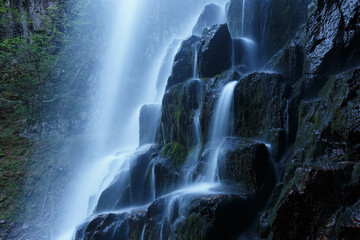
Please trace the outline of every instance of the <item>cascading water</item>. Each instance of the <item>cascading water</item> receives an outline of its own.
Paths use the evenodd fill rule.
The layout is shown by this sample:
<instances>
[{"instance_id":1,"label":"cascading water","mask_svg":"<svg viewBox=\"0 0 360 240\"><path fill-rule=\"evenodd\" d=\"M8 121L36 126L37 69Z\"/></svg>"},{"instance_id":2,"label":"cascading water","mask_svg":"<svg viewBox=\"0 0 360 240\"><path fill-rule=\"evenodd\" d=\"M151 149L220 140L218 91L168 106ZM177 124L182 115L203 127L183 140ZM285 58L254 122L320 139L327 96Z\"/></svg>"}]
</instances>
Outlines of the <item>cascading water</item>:
<instances>
[{"instance_id":1,"label":"cascading water","mask_svg":"<svg viewBox=\"0 0 360 240\"><path fill-rule=\"evenodd\" d=\"M210 139L211 149L209 154L208 167L206 174L206 180L212 182L219 180L217 176L218 154L224 138L227 136L231 120L230 115L231 117L231 109L233 102L233 97L234 89L238 81L233 81L227 84L226 84L215 107L215 109L211 125L211 134Z\"/></svg>"},{"instance_id":2,"label":"cascading water","mask_svg":"<svg viewBox=\"0 0 360 240\"><path fill-rule=\"evenodd\" d=\"M124 150L117 150L115 154L106 154L109 156L91 166L93 175L82 176L82 181L77 182L79 187L75 194L70 197L69 203L72 202L72 206L64 232L58 236L58 240L70 239L78 225L86 219L91 219L93 215L103 211L114 211L118 214L122 212L129 213L135 209L111 210L117 206L110 204L102 209L99 204L107 186L115 185L118 178L125 175L123 186L125 188L131 166L132 156L141 153L143 149L134 150L139 142L139 113L142 105L152 103L158 103L163 94L166 81L171 72L171 64L180 43L176 40L165 54L149 54L145 56L141 46L146 46L145 41L152 29L138 28L140 22L146 22L146 17L151 15L141 14L147 11L151 13L151 5L153 1L145 2L141 0L127 1L123 0L116 3L118 10L117 18L114 22L112 35L105 58L101 84L98 86L97 103L94 107L94 115L91 124L94 130L92 135L97 141L88 148L92 151L96 151L98 155L104 154L109 149L108 145L116 146L121 149L130 146L125 155ZM191 4L179 2L169 4L178 15L191 20L187 23L174 21L171 26L165 26L172 30L177 29L180 33L174 34L169 38L163 39L163 43L156 51L165 53L166 46L178 38L182 39L190 33L200 10L210 1L204 0ZM197 143L200 147L200 138L201 134L199 121L200 111L200 99L199 108L194 118L194 132ZM155 170L153 164L151 170L152 186L151 201L155 200ZM208 195L209 186L200 186L200 188L194 188L197 193L199 189ZM188 9L184 12L192 17L177 13L179 6ZM142 72L149 74L149 80L144 81ZM149 62L158 62L153 69L149 68ZM193 191L183 190L178 195L193 193ZM126 224L124 216L120 225ZM214 2L224 3L224 0L218 0ZM155 51L152 47L145 51ZM194 67L194 77L196 77L196 67ZM138 71L139 67L144 68L144 71ZM161 6L156 3L156 7ZM156 56L160 56L157 61ZM89 182L89 178L94 179ZM88 189L85 193L84 189Z\"/></svg>"}]
</instances>

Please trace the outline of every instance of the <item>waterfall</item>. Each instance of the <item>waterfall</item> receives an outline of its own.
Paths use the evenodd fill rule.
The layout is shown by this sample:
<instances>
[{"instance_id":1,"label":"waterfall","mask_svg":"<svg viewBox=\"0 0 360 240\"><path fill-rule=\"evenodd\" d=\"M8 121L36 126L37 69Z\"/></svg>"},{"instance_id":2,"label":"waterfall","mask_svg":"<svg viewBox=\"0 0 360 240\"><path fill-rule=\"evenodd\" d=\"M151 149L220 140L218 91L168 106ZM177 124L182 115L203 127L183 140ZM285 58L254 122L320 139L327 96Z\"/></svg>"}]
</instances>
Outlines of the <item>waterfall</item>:
<instances>
[{"instance_id":1,"label":"waterfall","mask_svg":"<svg viewBox=\"0 0 360 240\"><path fill-rule=\"evenodd\" d=\"M224 88L221 93L220 97L215 106L213 117L211 123L211 134L210 141L211 147L208 160L208 167L206 175L206 180L211 182L218 181L217 174L217 166L218 154L224 138L227 136L229 127L231 120L231 108L233 104L233 95L234 91L237 81L233 81L227 84L226 84Z\"/></svg>"},{"instance_id":2,"label":"waterfall","mask_svg":"<svg viewBox=\"0 0 360 240\"><path fill-rule=\"evenodd\" d=\"M244 38L245 30L245 6L246 0L243 0L242 11L242 35Z\"/></svg>"},{"instance_id":3,"label":"waterfall","mask_svg":"<svg viewBox=\"0 0 360 240\"><path fill-rule=\"evenodd\" d=\"M191 4L178 1L169 5L177 15L170 17L189 19L181 22L174 21L171 26L165 26L168 22L157 20L156 30L163 31L158 34L163 36L152 36L154 29L148 29L150 25L145 25L152 16L154 10L150 6L156 1L133 0L129 1L122 0L116 1L117 14L112 25L112 34L109 38L108 48L103 57L103 66L100 73L101 79L96 87L95 102L93 109L94 114L90 123L92 137L97 140L89 146L89 155L93 155L107 156L98 159L94 162L89 163L89 167L81 170L82 174L76 182L76 191L71 192L68 202L71 207L65 219L62 233L56 238L60 240L68 239L82 223L89 221L98 213L94 213L95 206L104 190L112 184L118 174L129 171L132 156L140 151L135 149L139 146L139 116L142 106L160 102L164 94L167 79L171 73L173 59L181 43L173 39L184 39L190 34L200 12L210 0L202 0ZM202 95L199 91L198 108L195 112L193 120L193 133L197 150L192 152L194 161L198 161L201 145L200 111ZM189 188L176 193L178 195L193 193L209 194L209 188L215 185L201 185L197 187L191 186L189 181ZM151 191L150 196L152 202L156 197L155 165L150 165ZM193 77L197 78L197 58L198 46L194 46L194 67ZM115 213L130 212L130 209L117 209ZM217 0L213 2L225 3L225 0ZM180 11L178 5L187 10ZM159 123L162 132L163 124ZM192 180L192 174L187 178ZM157 133L154 128L152 134ZM145 225L142 233L145 233ZM153 118L158 119L158 115ZM203 80L194 80L199 82ZM148 41L152 41L149 45Z\"/></svg>"}]
</instances>

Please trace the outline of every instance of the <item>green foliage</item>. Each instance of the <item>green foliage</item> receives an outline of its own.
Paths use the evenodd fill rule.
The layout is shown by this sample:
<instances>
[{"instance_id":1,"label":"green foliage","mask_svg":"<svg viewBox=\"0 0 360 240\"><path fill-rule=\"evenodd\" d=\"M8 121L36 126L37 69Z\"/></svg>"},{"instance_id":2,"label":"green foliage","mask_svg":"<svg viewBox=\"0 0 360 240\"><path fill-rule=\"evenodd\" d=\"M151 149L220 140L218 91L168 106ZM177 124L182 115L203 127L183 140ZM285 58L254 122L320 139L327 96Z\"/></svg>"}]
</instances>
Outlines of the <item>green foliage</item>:
<instances>
[{"instance_id":1,"label":"green foliage","mask_svg":"<svg viewBox=\"0 0 360 240\"><path fill-rule=\"evenodd\" d=\"M174 163L178 166L182 164L183 164L186 159L187 153L186 149L180 144L176 142L172 142L167 144L166 144L161 153L162 158L163 157L167 157Z\"/></svg>"}]
</instances>

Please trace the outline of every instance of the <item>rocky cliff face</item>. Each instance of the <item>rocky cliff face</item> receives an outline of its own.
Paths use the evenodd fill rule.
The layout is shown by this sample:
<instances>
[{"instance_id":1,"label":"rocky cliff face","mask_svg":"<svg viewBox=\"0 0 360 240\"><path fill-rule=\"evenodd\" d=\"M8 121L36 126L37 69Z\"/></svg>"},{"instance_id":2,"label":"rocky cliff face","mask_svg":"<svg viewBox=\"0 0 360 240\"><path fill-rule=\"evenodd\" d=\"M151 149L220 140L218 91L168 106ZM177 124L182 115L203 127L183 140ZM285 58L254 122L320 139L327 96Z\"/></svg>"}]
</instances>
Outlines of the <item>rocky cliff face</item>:
<instances>
[{"instance_id":1,"label":"rocky cliff face","mask_svg":"<svg viewBox=\"0 0 360 240\"><path fill-rule=\"evenodd\" d=\"M221 194L208 197L190 197L174 203L170 194L156 200L147 209L128 215L101 215L79 228L77 239L98 237L106 239L106 233L101 230L112 222L124 223L124 219L129 222L128 235L121 237L135 239L142 235L146 239L156 239L160 236L172 239L227 239L248 229L247 233L240 235L247 239L357 239L360 233L359 223L360 179L359 162L360 116L359 112L360 52L360 2L351 0L335 1L252 1L244 5L242 1L232 0L228 6L228 25L213 25L203 31L201 38L194 36L184 41L177 53L163 102L156 147L149 149L151 157L144 160L141 169L149 162L154 163L147 169L144 186L148 194L150 190L151 167L156 174L156 196L161 196L178 188L187 165L198 143L193 134L193 124L198 108L201 113L199 118L202 136L198 162L193 164L194 178L201 176L211 146L209 131L216 101L225 85L231 81L238 81L234 91L234 121L231 125L231 136L222 145L219 154L219 178L234 194ZM230 32L233 38L245 36L253 39L258 47L258 71L246 74L243 67L231 67L231 49L237 42L230 39ZM200 80L191 80L194 75L194 60L198 62ZM245 13L258 12L242 18L242 6L246 6ZM174 208L163 217L169 203ZM178 209L182 209L184 216L180 221ZM193 56L195 51L199 53L196 60ZM256 226L248 227L254 220ZM123 220L107 220L116 217ZM186 208L179 207L186 202ZM145 224L146 228L138 227ZM117 230L110 230L117 234Z\"/></svg>"}]
</instances>

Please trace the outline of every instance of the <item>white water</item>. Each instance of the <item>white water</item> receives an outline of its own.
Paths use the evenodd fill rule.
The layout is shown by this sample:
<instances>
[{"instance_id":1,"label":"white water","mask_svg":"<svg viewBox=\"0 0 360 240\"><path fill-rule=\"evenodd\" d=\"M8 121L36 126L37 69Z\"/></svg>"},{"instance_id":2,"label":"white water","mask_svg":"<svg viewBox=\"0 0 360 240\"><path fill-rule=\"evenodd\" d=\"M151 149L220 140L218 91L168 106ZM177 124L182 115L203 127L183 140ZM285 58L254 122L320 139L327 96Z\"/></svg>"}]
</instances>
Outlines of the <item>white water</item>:
<instances>
[{"instance_id":1,"label":"white water","mask_svg":"<svg viewBox=\"0 0 360 240\"><path fill-rule=\"evenodd\" d=\"M64 218L64 231L56 238L62 240L71 238L77 226L90 216L101 193L111 182L120 169L128 169L129 163L129 157L135 150L139 142L139 111L142 105L146 104L157 103L161 100L164 91L166 79L171 72L171 64L164 63L168 45L175 39L182 39L189 36L200 12L210 0L203 0L189 4L179 0L168 3L177 15L170 16L176 18L183 18L187 20L166 27L167 22L159 20L159 26L165 27L161 41L151 39L153 45L149 46L144 41L153 33L144 31L142 24L153 17L142 13L152 13L161 7L161 3L155 0L118 0L114 6L117 10L116 18L112 24L112 33L109 37L108 49L104 54L104 66L101 72L101 80L97 86L96 103L93 108L94 112L90 125L93 130L91 134L96 141L89 146L89 154L102 154L107 151L109 143L119 149L129 148L131 150L117 150L122 154L106 154L110 157L101 158L94 163L90 161L88 167L82 169L79 178L72 181L77 185L70 194L67 205L71 205L70 209ZM174 46L167 57L171 63L179 46ZM152 198L155 199L155 172L152 168ZM146 46L146 52L141 50L139 46ZM224 3L224 0L218 0L212 2ZM142 65L138 66L139 59L143 60ZM165 31L173 33L165 36ZM186 7L187 11L178 11ZM158 80L160 88L156 89ZM162 65L164 67L163 71L160 75ZM154 47L160 41L161 45ZM153 9L152 4L157 5ZM89 206L90 197L91 201Z\"/></svg>"},{"instance_id":2,"label":"white water","mask_svg":"<svg viewBox=\"0 0 360 240\"><path fill-rule=\"evenodd\" d=\"M233 97L234 91L237 81L233 81L227 84L226 84L215 106L215 109L211 123L211 134L210 141L211 147L209 155L208 166L206 177L207 181L213 182L218 180L217 175L218 154L224 138L227 136L230 123L231 110L233 103Z\"/></svg>"},{"instance_id":3,"label":"white water","mask_svg":"<svg viewBox=\"0 0 360 240\"><path fill-rule=\"evenodd\" d=\"M244 37L245 31L245 6L246 0L243 0L242 11L242 37Z\"/></svg>"}]
</instances>

